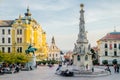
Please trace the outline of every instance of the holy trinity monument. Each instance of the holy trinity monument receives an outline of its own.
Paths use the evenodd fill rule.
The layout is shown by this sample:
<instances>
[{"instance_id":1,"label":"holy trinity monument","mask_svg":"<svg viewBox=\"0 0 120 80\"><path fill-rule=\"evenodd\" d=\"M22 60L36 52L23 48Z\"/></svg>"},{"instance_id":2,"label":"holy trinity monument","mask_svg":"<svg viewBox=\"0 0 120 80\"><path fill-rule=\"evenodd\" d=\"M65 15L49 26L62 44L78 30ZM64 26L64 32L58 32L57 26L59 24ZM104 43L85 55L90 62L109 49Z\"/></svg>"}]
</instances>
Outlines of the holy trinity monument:
<instances>
[{"instance_id":1,"label":"holy trinity monument","mask_svg":"<svg viewBox=\"0 0 120 80\"><path fill-rule=\"evenodd\" d=\"M85 28L84 13L85 11L83 9L84 5L82 4L80 4L80 8L81 8L80 12L80 16L79 31L78 38L75 44L74 43L75 47L74 45L73 56L73 65L74 65L81 68L83 70L91 70L93 65L92 64L92 53L90 51L90 44L88 42L87 35L87 31L86 33Z\"/></svg>"},{"instance_id":2,"label":"holy trinity monument","mask_svg":"<svg viewBox=\"0 0 120 80\"><path fill-rule=\"evenodd\" d=\"M72 75L77 76L83 76L81 75L86 76L93 76L91 75L95 76L108 75L108 72L107 72L103 69L94 68L92 62L92 58L91 47L89 43L88 44L87 33L85 30L85 26L84 15L84 11L83 9L84 5L82 4L80 4L80 19L79 28L78 39L77 39L75 44L73 45L75 45L73 51L73 56L72 54L73 60L73 65L62 66L58 72L55 74L58 74L66 76L74 76Z\"/></svg>"}]
</instances>

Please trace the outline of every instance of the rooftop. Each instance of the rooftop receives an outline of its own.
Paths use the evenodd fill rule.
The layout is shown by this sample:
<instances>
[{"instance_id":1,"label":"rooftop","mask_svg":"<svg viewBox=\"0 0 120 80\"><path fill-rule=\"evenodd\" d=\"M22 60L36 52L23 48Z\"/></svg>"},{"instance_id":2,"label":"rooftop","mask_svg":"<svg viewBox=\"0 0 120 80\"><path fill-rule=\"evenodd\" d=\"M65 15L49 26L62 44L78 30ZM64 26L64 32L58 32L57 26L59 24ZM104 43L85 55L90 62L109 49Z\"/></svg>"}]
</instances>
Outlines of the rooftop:
<instances>
[{"instance_id":1,"label":"rooftop","mask_svg":"<svg viewBox=\"0 0 120 80\"><path fill-rule=\"evenodd\" d=\"M118 32L114 31L114 32L107 33L104 37L99 40L120 40L120 32Z\"/></svg>"},{"instance_id":2,"label":"rooftop","mask_svg":"<svg viewBox=\"0 0 120 80\"><path fill-rule=\"evenodd\" d=\"M0 20L0 27L11 27L12 24L14 20Z\"/></svg>"}]
</instances>

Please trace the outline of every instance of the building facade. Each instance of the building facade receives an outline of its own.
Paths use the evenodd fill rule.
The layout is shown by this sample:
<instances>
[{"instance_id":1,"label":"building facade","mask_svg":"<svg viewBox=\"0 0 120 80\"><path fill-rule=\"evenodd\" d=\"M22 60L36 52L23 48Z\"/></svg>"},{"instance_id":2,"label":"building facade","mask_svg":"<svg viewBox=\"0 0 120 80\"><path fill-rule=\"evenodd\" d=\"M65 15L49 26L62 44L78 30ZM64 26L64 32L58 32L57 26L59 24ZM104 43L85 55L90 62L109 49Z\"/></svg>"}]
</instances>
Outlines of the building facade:
<instances>
[{"instance_id":1,"label":"building facade","mask_svg":"<svg viewBox=\"0 0 120 80\"><path fill-rule=\"evenodd\" d=\"M52 60L61 61L61 57L62 58L60 53L60 49L56 46L54 37L52 37L52 41L50 46L49 49L48 56L48 60Z\"/></svg>"},{"instance_id":2,"label":"building facade","mask_svg":"<svg viewBox=\"0 0 120 80\"><path fill-rule=\"evenodd\" d=\"M12 51L12 35L11 37L12 31L12 26L11 26L13 22L13 20L0 20L0 51L4 53L11 53Z\"/></svg>"},{"instance_id":3,"label":"building facade","mask_svg":"<svg viewBox=\"0 0 120 80\"><path fill-rule=\"evenodd\" d=\"M7 41L7 36L10 36L11 40L10 38L11 43L9 45L11 46L10 48L10 52L13 53L25 53L25 50L29 47L27 46L31 45L36 48L37 48L36 55L38 55L42 56L43 59L46 59L47 58L48 50L48 46L46 42L46 33L39 24L33 17L32 19L32 14L30 12L29 8L27 8L27 11L23 17L20 14L19 18L16 19L12 22L13 23L8 26L10 27L6 27L2 26L4 24L0 25L3 27L1 27L0 31L1 29L2 31L5 27L5 31L7 31L7 29L10 29L10 35L4 35L2 37L4 36L5 38L6 39L2 41L5 41L7 43L6 41ZM4 52L3 49L2 44L0 44L1 48L1 51ZM8 45L8 44L4 44L4 46ZM1 31L2 33L0 34L3 34L3 32Z\"/></svg>"},{"instance_id":4,"label":"building facade","mask_svg":"<svg viewBox=\"0 0 120 80\"><path fill-rule=\"evenodd\" d=\"M81 69L86 70L84 69L88 69L88 66L90 70L92 67L92 55L90 51L90 44L88 44L88 41L85 29L84 13L83 7L85 6L82 4L80 5L81 9L80 12L80 16L79 31L78 38L75 44L73 52L73 64L76 66L81 67Z\"/></svg>"},{"instance_id":5,"label":"building facade","mask_svg":"<svg viewBox=\"0 0 120 80\"><path fill-rule=\"evenodd\" d=\"M105 60L109 63L107 64L113 64L113 63L115 60L117 64L120 64L120 32L118 32L114 31L114 32L107 33L105 36L97 41L98 47L99 60L100 64L104 64L103 63Z\"/></svg>"}]
</instances>

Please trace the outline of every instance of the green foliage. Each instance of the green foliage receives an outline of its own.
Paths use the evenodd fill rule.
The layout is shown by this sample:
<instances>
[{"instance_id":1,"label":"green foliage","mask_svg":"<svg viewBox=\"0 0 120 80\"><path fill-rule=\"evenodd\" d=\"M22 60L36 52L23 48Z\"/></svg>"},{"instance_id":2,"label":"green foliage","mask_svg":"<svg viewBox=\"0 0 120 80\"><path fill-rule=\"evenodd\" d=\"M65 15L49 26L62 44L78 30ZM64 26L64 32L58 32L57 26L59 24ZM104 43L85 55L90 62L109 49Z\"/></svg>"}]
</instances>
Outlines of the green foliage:
<instances>
[{"instance_id":1,"label":"green foliage","mask_svg":"<svg viewBox=\"0 0 120 80\"><path fill-rule=\"evenodd\" d=\"M96 54L94 50L94 49L89 50L91 51L92 55L92 59L96 59Z\"/></svg>"},{"instance_id":2,"label":"green foliage","mask_svg":"<svg viewBox=\"0 0 120 80\"><path fill-rule=\"evenodd\" d=\"M4 56L0 51L0 62L2 62L4 57Z\"/></svg>"},{"instance_id":3,"label":"green foliage","mask_svg":"<svg viewBox=\"0 0 120 80\"><path fill-rule=\"evenodd\" d=\"M117 60L115 58L112 62L113 64L117 64Z\"/></svg>"},{"instance_id":4,"label":"green foliage","mask_svg":"<svg viewBox=\"0 0 120 80\"><path fill-rule=\"evenodd\" d=\"M51 60L43 60L41 61L37 61L37 62L39 65L44 64L42 65L51 64L57 64L58 62L59 61Z\"/></svg>"},{"instance_id":5,"label":"green foliage","mask_svg":"<svg viewBox=\"0 0 120 80\"><path fill-rule=\"evenodd\" d=\"M103 59L102 64L107 65L108 63L108 61L107 60L104 60Z\"/></svg>"},{"instance_id":6,"label":"green foliage","mask_svg":"<svg viewBox=\"0 0 120 80\"><path fill-rule=\"evenodd\" d=\"M0 61L2 62L11 63L9 64L20 63L25 63L31 60L31 57L27 55L24 53L0 53Z\"/></svg>"},{"instance_id":7,"label":"green foliage","mask_svg":"<svg viewBox=\"0 0 120 80\"><path fill-rule=\"evenodd\" d=\"M44 60L42 61L43 65L46 65L46 61Z\"/></svg>"}]
</instances>

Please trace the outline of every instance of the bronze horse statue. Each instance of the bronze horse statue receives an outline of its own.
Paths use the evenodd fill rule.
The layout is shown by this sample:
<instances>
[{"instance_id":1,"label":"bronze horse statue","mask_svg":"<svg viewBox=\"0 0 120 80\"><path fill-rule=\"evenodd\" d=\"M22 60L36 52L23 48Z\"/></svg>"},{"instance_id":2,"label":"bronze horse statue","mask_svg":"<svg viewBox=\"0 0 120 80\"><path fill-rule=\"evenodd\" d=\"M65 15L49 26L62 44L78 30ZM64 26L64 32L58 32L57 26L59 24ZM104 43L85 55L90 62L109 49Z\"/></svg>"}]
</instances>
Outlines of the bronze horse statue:
<instances>
[{"instance_id":1,"label":"bronze horse statue","mask_svg":"<svg viewBox=\"0 0 120 80\"><path fill-rule=\"evenodd\" d=\"M33 47L32 47L31 43L28 47L29 48L25 50L25 53L28 54L31 52L32 52L34 56L34 52L38 49Z\"/></svg>"}]
</instances>

